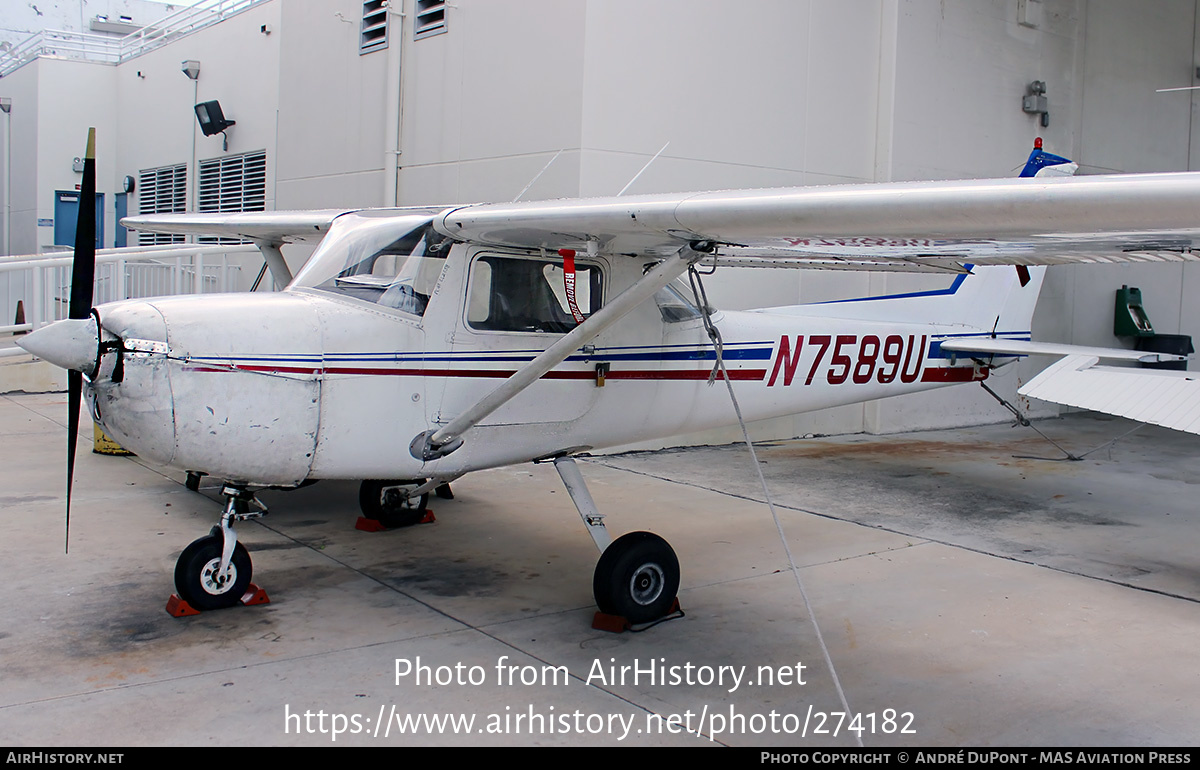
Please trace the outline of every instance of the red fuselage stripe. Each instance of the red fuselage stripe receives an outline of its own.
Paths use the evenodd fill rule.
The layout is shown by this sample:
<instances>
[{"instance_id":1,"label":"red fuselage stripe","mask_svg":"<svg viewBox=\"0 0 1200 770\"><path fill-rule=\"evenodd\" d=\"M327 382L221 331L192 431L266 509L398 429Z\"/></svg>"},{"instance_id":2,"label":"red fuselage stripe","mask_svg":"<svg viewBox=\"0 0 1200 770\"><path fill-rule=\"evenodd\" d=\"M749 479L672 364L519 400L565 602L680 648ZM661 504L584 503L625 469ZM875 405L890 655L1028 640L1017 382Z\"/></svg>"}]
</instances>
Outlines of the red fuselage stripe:
<instances>
[{"instance_id":1,"label":"red fuselage stripe","mask_svg":"<svg viewBox=\"0 0 1200 770\"><path fill-rule=\"evenodd\" d=\"M976 378L974 367L945 367L943 368L928 368L923 371L921 382L968 382L986 379L988 370L980 369L980 376Z\"/></svg>"},{"instance_id":2,"label":"red fuselage stripe","mask_svg":"<svg viewBox=\"0 0 1200 770\"><path fill-rule=\"evenodd\" d=\"M334 367L321 368L268 365L239 365L228 367L196 366L187 367L191 371L214 372L242 371L281 374L383 376L486 378L509 378L516 372L510 370L488 369L410 368ZM712 369L696 370L622 370L610 371L605 375L608 380L650 380L683 381L707 380ZM985 379L988 372L984 369L977 378L973 367L939 367L923 369L921 382L966 382ZM542 379L557 380L596 380L594 371L550 371ZM765 369L729 370L730 379L737 381L763 381L767 373Z\"/></svg>"}]
</instances>

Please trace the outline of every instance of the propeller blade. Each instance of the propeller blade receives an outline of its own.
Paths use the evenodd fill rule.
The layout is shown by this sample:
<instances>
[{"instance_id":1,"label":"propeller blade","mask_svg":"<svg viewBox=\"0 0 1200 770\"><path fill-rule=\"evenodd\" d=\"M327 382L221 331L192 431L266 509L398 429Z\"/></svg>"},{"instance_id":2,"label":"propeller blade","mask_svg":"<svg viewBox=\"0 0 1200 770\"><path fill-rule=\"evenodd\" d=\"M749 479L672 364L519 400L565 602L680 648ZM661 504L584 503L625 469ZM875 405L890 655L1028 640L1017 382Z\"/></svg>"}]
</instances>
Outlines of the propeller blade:
<instances>
[{"instance_id":1,"label":"propeller blade","mask_svg":"<svg viewBox=\"0 0 1200 770\"><path fill-rule=\"evenodd\" d=\"M95 167L95 129L90 127L88 138L81 189L73 258L71 292L68 317L74 319L88 319L92 307L95 270L95 248L96 228L95 205L96 190Z\"/></svg>"},{"instance_id":2,"label":"propeller blade","mask_svg":"<svg viewBox=\"0 0 1200 770\"><path fill-rule=\"evenodd\" d=\"M82 390L82 373L74 370L68 370L68 431L67 464L66 509L65 538L65 552L69 554L69 525L73 479L73 471L76 453L77 436L79 427L80 405Z\"/></svg>"},{"instance_id":3,"label":"propeller blade","mask_svg":"<svg viewBox=\"0 0 1200 770\"><path fill-rule=\"evenodd\" d=\"M70 319L88 319L92 311L95 259L96 218L95 213L96 186L95 167L95 128L89 128L87 147L85 154L72 267L71 293L68 314ZM69 522L74 466L78 433L82 390L82 373L71 369L68 373L68 437L65 540L65 552L69 553Z\"/></svg>"}]
</instances>

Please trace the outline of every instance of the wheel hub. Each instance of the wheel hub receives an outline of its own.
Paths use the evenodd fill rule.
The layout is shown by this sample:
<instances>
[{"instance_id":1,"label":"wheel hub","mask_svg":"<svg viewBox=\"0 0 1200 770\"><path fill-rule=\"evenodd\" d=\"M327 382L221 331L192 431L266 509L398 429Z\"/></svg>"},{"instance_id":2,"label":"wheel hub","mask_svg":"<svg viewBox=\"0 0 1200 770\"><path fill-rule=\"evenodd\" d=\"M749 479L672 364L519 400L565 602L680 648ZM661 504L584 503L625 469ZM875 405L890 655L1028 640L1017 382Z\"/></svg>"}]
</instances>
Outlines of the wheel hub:
<instances>
[{"instance_id":1,"label":"wheel hub","mask_svg":"<svg viewBox=\"0 0 1200 770\"><path fill-rule=\"evenodd\" d=\"M636 570L630 581L630 593L634 601L640 605L650 605L659 598L665 586L665 575L662 567L655 563L647 563Z\"/></svg>"},{"instance_id":2,"label":"wheel hub","mask_svg":"<svg viewBox=\"0 0 1200 770\"><path fill-rule=\"evenodd\" d=\"M219 574L220 559L216 558L209 561L202 570L200 578L200 585L206 593L213 595L221 595L225 593L236 583L237 575L237 570L233 563L229 564L223 574Z\"/></svg>"},{"instance_id":3,"label":"wheel hub","mask_svg":"<svg viewBox=\"0 0 1200 770\"><path fill-rule=\"evenodd\" d=\"M382 504L385 509L406 509L412 507L410 494L408 489L400 487L393 487L384 490L382 498Z\"/></svg>"}]
</instances>

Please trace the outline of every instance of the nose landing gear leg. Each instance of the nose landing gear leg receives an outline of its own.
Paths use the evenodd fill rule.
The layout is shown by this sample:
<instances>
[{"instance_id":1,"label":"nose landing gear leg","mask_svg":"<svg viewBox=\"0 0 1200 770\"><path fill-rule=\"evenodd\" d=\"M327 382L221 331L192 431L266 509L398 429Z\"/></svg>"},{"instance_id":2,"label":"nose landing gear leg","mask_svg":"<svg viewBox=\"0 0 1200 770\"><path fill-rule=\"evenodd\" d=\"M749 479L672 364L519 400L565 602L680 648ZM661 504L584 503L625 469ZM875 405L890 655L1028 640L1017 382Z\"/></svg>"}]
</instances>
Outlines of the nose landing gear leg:
<instances>
[{"instance_id":1,"label":"nose landing gear leg","mask_svg":"<svg viewBox=\"0 0 1200 770\"><path fill-rule=\"evenodd\" d=\"M175 582L178 593L169 600L166 611L176 617L243 604L247 605L269 603L266 593L252 583L252 564L247 550L237 539L233 522L262 517L268 510L244 487L227 485L221 490L227 501L219 525L214 527L208 536L195 540L184 549L176 563Z\"/></svg>"}]
</instances>

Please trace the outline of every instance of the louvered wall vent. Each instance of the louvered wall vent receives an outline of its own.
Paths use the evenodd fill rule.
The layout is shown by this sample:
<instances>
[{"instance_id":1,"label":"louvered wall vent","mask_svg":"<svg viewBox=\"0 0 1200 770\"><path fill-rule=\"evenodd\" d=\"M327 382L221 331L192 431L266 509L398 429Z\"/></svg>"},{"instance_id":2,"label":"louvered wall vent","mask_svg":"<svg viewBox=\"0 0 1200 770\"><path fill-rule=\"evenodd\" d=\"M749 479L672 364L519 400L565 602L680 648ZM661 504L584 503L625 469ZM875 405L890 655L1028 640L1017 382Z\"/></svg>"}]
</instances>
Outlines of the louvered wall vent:
<instances>
[{"instance_id":1,"label":"louvered wall vent","mask_svg":"<svg viewBox=\"0 0 1200 770\"><path fill-rule=\"evenodd\" d=\"M363 4L363 10L360 37L360 55L386 48L388 44L388 15L387 4L390 0L366 0Z\"/></svg>"},{"instance_id":2,"label":"louvered wall vent","mask_svg":"<svg viewBox=\"0 0 1200 770\"><path fill-rule=\"evenodd\" d=\"M186 164L180 164L171 166L140 170L138 182L138 214L182 213L186 211ZM181 243L186 240L184 235L138 232L138 245L150 245L176 243Z\"/></svg>"},{"instance_id":3,"label":"louvered wall vent","mask_svg":"<svg viewBox=\"0 0 1200 770\"><path fill-rule=\"evenodd\" d=\"M416 18L414 26L414 39L419 39L445 33L447 29L446 24L446 3L442 0L416 0Z\"/></svg>"},{"instance_id":4,"label":"louvered wall vent","mask_svg":"<svg viewBox=\"0 0 1200 770\"><path fill-rule=\"evenodd\" d=\"M201 212L249 212L265 210L266 154L266 150L199 161L199 194L197 210ZM243 243L237 239L202 237L200 243Z\"/></svg>"}]
</instances>

